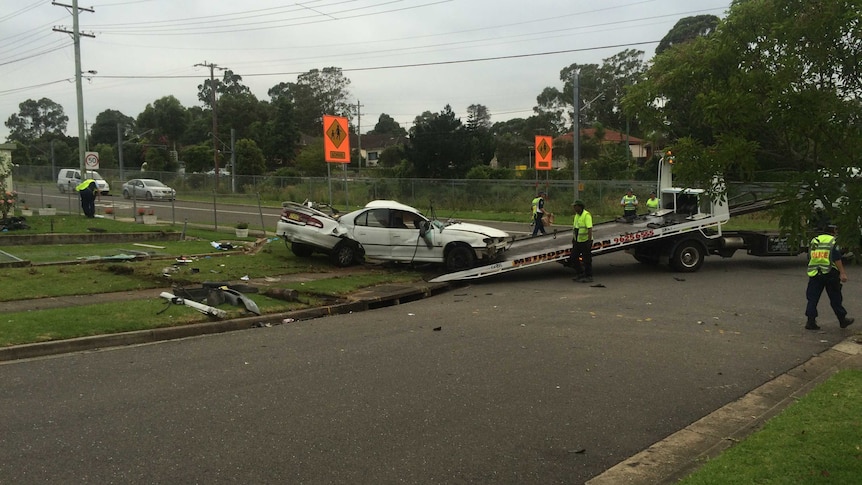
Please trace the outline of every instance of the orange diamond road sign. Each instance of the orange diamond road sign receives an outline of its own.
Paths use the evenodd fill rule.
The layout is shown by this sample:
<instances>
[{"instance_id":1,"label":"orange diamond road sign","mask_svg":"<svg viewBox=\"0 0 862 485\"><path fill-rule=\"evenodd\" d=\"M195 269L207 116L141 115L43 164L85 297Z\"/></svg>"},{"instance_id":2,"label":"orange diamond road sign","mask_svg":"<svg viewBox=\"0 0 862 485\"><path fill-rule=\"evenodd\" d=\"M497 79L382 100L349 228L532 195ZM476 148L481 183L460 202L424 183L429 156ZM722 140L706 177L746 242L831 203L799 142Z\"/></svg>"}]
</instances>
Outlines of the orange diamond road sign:
<instances>
[{"instance_id":1,"label":"orange diamond road sign","mask_svg":"<svg viewBox=\"0 0 862 485\"><path fill-rule=\"evenodd\" d=\"M536 170L552 170L552 137L548 136L535 136L535 152Z\"/></svg>"},{"instance_id":2,"label":"orange diamond road sign","mask_svg":"<svg viewBox=\"0 0 862 485\"><path fill-rule=\"evenodd\" d=\"M332 163L350 163L350 149L348 125L347 118L328 115L323 115L325 161Z\"/></svg>"}]
</instances>

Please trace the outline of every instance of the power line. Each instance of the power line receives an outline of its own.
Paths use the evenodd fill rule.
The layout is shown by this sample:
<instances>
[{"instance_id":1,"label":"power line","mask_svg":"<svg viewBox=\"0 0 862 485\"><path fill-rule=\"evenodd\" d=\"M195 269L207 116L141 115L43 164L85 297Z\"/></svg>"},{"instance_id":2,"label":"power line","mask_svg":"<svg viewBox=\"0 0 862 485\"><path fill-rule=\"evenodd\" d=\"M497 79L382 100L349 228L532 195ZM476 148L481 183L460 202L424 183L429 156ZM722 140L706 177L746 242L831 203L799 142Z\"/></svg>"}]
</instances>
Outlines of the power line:
<instances>
[{"instance_id":1,"label":"power line","mask_svg":"<svg viewBox=\"0 0 862 485\"><path fill-rule=\"evenodd\" d=\"M4 66L23 61L31 59L54 52L64 49L69 46L73 44L73 42L67 42L61 44L56 47L38 52L32 55L4 62L0 62L0 66ZM56 42L51 43L56 45Z\"/></svg>"},{"instance_id":2,"label":"power line","mask_svg":"<svg viewBox=\"0 0 862 485\"><path fill-rule=\"evenodd\" d=\"M67 79L62 79L34 85L26 86L4 90L0 91L0 96L10 94L16 93L28 90L42 87L65 82L71 82L74 80L71 78L65 78Z\"/></svg>"},{"instance_id":3,"label":"power line","mask_svg":"<svg viewBox=\"0 0 862 485\"><path fill-rule=\"evenodd\" d=\"M533 57L599 50L659 43L659 40L641 42L572 49L525 54L501 56L421 63L351 68L342 68L341 72L353 72L368 71L444 65L458 64ZM199 78L199 76L190 75L151 76L143 75L99 75L98 78L113 79L170 79ZM292 72L256 73L242 74L243 77L255 77L297 75L305 73L302 70Z\"/></svg>"},{"instance_id":4,"label":"power line","mask_svg":"<svg viewBox=\"0 0 862 485\"><path fill-rule=\"evenodd\" d=\"M98 30L102 33L116 35L150 35L157 34L165 36L218 34L266 30L327 22L333 22L330 18L280 25L260 26L264 24L269 24L286 21L285 19L267 20L267 21L197 28L178 25L171 26L167 28L156 28L143 30L113 31L108 27L86 26ZM352 15L340 16L337 20L343 20L359 18L415 9L450 2L454 0L438 0L420 5L398 8L375 12ZM335 14L367 9L390 3L395 3L400 0L393 0L379 4L340 11ZM243 27L246 26L259 26L254 28L248 28L234 29L234 27ZM201 30L210 29L204 32L190 32L190 30ZM230 29L228 30L212 30L214 29Z\"/></svg>"},{"instance_id":5,"label":"power line","mask_svg":"<svg viewBox=\"0 0 862 485\"><path fill-rule=\"evenodd\" d=\"M13 18L36 8L43 3L41 0L39 0L29 5L21 8L20 9L0 18L0 23Z\"/></svg>"}]
</instances>

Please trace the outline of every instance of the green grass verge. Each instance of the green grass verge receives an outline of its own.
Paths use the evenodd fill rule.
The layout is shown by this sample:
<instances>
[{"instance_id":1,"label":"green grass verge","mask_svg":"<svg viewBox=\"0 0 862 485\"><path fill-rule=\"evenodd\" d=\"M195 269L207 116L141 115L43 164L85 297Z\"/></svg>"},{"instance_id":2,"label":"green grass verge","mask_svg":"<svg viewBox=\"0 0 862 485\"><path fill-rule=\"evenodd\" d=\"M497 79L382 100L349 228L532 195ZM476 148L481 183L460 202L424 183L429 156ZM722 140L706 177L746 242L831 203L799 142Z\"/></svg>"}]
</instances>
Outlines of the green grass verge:
<instances>
[{"instance_id":1,"label":"green grass verge","mask_svg":"<svg viewBox=\"0 0 862 485\"><path fill-rule=\"evenodd\" d=\"M168 301L160 298L144 299L42 310L5 313L0 320L0 346L6 346L150 329L191 324L209 321L208 317L188 307L181 305L168 305ZM358 289L388 283L416 281L421 278L417 273L406 271L391 274L383 271L379 273L350 276L339 276L303 283L276 283L272 287L296 289L299 293L299 301L292 302L271 298L259 293L248 293L244 295L256 303L263 314L280 313L324 304L322 297L342 297ZM248 315L244 310L224 303L218 307L228 312L228 319Z\"/></svg>"},{"instance_id":2,"label":"green grass verge","mask_svg":"<svg viewBox=\"0 0 862 485\"><path fill-rule=\"evenodd\" d=\"M829 483L842 484L859 483L862 476L862 370L846 370L836 374L767 423L761 430L725 452L679 483L684 485L729 484L814 484Z\"/></svg>"},{"instance_id":3,"label":"green grass verge","mask_svg":"<svg viewBox=\"0 0 862 485\"><path fill-rule=\"evenodd\" d=\"M59 214L55 216L32 216L26 217L26 223L30 228L1 233L0 236L21 234L25 235L54 233L61 234L81 234L91 232L89 228L96 228L108 232L122 233L139 232L153 232L166 231L179 232L169 225L148 225L107 218L99 218L89 219L76 214Z\"/></svg>"},{"instance_id":4,"label":"green grass verge","mask_svg":"<svg viewBox=\"0 0 862 485\"><path fill-rule=\"evenodd\" d=\"M171 304L166 300L161 298L137 300L26 312L14 312L5 314L0 321L0 346L5 346L65 339L184 325L209 321L208 317L193 309L184 305ZM271 298L261 295L253 295L253 299L263 313L278 313L307 307L316 300L302 302L288 302ZM220 308L228 312L228 318L234 318L250 315L238 307L221 305Z\"/></svg>"}]
</instances>

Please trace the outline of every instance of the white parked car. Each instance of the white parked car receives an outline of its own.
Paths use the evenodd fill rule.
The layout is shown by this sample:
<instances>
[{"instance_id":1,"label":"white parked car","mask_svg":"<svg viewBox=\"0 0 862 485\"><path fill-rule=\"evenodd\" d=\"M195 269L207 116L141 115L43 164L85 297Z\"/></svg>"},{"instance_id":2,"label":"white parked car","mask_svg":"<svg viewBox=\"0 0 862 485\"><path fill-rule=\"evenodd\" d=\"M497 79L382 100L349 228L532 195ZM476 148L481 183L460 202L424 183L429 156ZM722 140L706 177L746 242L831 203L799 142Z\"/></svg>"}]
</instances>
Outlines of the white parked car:
<instances>
[{"instance_id":1,"label":"white parked car","mask_svg":"<svg viewBox=\"0 0 862 485\"><path fill-rule=\"evenodd\" d=\"M70 192L75 192L76 187L85 179L81 179L81 171L78 169L60 169L57 181L57 187L61 193ZM92 179L97 183L97 188L102 195L109 195L110 187L107 181L97 172L88 170L86 173L86 179Z\"/></svg>"},{"instance_id":2,"label":"white parked car","mask_svg":"<svg viewBox=\"0 0 862 485\"><path fill-rule=\"evenodd\" d=\"M339 216L334 216L313 208L307 203L301 204L290 202L283 203L282 215L277 225L277 234L289 242L293 253L300 257L307 257L316 252L327 253L335 264L343 267L361 261L363 257L386 261L443 263L451 271L473 267L479 262L488 263L497 259L508 247L510 237L506 232L482 225L458 222L444 222L430 219L414 208L391 200L376 200L368 203L364 208Z\"/></svg>"},{"instance_id":3,"label":"white parked car","mask_svg":"<svg viewBox=\"0 0 862 485\"><path fill-rule=\"evenodd\" d=\"M154 200L158 199L163 200L175 200L176 196L176 191L170 187L155 179L131 179L124 184L122 188L122 194L125 199L135 198L139 199Z\"/></svg>"}]
</instances>

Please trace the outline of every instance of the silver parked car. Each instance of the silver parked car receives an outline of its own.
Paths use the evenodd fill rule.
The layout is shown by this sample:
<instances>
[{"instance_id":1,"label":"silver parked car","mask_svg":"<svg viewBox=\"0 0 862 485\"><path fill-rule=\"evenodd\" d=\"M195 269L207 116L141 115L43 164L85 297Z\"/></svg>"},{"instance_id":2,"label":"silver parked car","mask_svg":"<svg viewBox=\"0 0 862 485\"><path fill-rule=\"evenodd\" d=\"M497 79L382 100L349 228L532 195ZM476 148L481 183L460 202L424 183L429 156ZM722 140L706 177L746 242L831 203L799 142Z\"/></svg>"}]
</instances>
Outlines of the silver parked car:
<instances>
[{"instance_id":1,"label":"silver parked car","mask_svg":"<svg viewBox=\"0 0 862 485\"><path fill-rule=\"evenodd\" d=\"M484 264L494 261L508 248L510 236L506 233L491 227L453 221L444 222L428 218L414 208L391 200L370 201L364 208L339 216L333 216L313 208L310 204L284 203L281 218L277 225L277 233L290 243L293 254L305 258L316 252L326 253L338 266L346 266L362 260L363 256L384 261L441 263L452 271L470 268L480 262Z\"/></svg>"},{"instance_id":2,"label":"silver parked car","mask_svg":"<svg viewBox=\"0 0 862 485\"><path fill-rule=\"evenodd\" d=\"M151 200L175 200L176 196L176 191L170 187L155 179L131 179L124 184L122 188L122 194L125 199L133 198Z\"/></svg>"}]
</instances>

